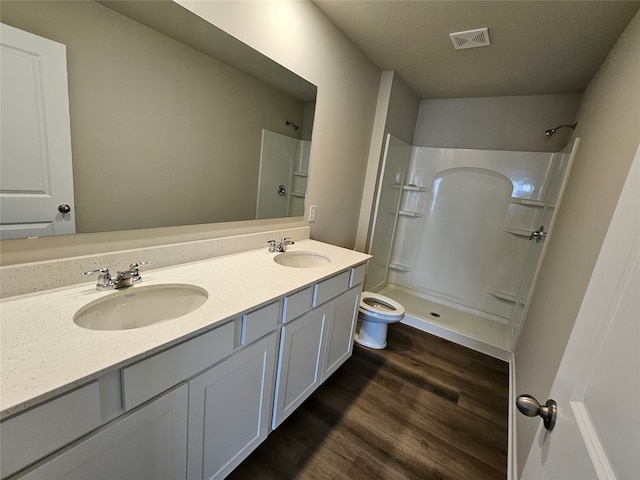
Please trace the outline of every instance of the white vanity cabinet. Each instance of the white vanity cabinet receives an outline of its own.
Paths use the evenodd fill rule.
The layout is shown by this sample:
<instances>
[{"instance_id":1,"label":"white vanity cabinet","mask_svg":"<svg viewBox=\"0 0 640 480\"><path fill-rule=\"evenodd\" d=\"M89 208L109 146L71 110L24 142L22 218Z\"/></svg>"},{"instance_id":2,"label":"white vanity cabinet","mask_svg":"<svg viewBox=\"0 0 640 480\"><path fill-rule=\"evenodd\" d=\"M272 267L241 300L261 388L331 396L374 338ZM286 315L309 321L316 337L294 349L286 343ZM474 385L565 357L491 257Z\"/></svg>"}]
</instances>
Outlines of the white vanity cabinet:
<instances>
[{"instance_id":1,"label":"white vanity cabinet","mask_svg":"<svg viewBox=\"0 0 640 480\"><path fill-rule=\"evenodd\" d=\"M324 345L324 357L322 375L322 381L326 379L346 361L351 356L353 349L353 342L355 326L357 317L361 291L361 286L349 290L336 298L327 306L328 312Z\"/></svg>"},{"instance_id":2,"label":"white vanity cabinet","mask_svg":"<svg viewBox=\"0 0 640 480\"><path fill-rule=\"evenodd\" d=\"M363 264L322 281L285 298L278 364L273 420L272 424L274 429L278 426L325 380L350 357L353 347L353 337L365 268Z\"/></svg>"},{"instance_id":3,"label":"white vanity cabinet","mask_svg":"<svg viewBox=\"0 0 640 480\"><path fill-rule=\"evenodd\" d=\"M322 354L323 336L326 320L326 308L315 308L290 323L285 324L282 328L281 335L276 392L274 403L274 412L272 425L274 429L300 405L315 389L320 383L322 379Z\"/></svg>"},{"instance_id":4,"label":"white vanity cabinet","mask_svg":"<svg viewBox=\"0 0 640 480\"><path fill-rule=\"evenodd\" d=\"M1 459L0 477L4 480L29 479L64 480L161 479L223 479L241 462L332 373L352 354L353 333L366 265L360 264L283 296L276 297L240 315L218 320L214 327L137 361L107 371L101 376L56 397L2 420L0 427Z\"/></svg>"},{"instance_id":5,"label":"white vanity cabinet","mask_svg":"<svg viewBox=\"0 0 640 480\"><path fill-rule=\"evenodd\" d=\"M275 362L278 336L273 332L214 367L189 382L189 416L188 479L222 479L250 454L269 434L275 372ZM255 323L257 329L277 328L277 309L274 323L269 316L269 306ZM245 324L244 332L251 330L250 325Z\"/></svg>"},{"instance_id":6,"label":"white vanity cabinet","mask_svg":"<svg viewBox=\"0 0 640 480\"><path fill-rule=\"evenodd\" d=\"M184 384L151 402L125 415L75 442L52 459L16 477L25 480L50 480L54 479L75 480L105 480L120 479L157 480L161 479L174 480L185 478L186 474L187 444L187 416L188 398L187 385Z\"/></svg>"}]
</instances>

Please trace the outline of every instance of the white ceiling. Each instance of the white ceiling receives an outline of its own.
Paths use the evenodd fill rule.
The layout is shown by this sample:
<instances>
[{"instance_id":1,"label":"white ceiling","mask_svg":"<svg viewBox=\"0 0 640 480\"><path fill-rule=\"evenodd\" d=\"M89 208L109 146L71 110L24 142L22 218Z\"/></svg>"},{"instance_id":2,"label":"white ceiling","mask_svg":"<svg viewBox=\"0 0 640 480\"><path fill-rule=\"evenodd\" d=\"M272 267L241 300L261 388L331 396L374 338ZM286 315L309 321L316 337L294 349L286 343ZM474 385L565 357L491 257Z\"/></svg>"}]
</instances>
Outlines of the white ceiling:
<instances>
[{"instance_id":1,"label":"white ceiling","mask_svg":"<svg viewBox=\"0 0 640 480\"><path fill-rule=\"evenodd\" d=\"M313 0L316 6L382 70L395 70L421 99L576 93L582 92L640 6L640 1L588 1L582 0L560 1L545 1L507 0L503 1L409 0ZM488 26L491 46L455 51L447 34Z\"/></svg>"}]
</instances>

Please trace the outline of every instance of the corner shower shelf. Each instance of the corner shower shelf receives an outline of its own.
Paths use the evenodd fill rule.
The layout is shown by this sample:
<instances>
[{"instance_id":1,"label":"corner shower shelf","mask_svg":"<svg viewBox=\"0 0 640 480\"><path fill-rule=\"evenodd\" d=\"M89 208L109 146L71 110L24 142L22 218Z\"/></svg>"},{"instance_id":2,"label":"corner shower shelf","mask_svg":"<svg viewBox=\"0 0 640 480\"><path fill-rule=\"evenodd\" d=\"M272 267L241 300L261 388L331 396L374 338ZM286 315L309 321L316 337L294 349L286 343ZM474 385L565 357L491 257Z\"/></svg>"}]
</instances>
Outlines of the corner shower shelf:
<instances>
[{"instance_id":1,"label":"corner shower shelf","mask_svg":"<svg viewBox=\"0 0 640 480\"><path fill-rule=\"evenodd\" d=\"M518 236L529 237L531 234L532 230L528 229L512 227L504 225L503 229L504 231Z\"/></svg>"},{"instance_id":2,"label":"corner shower shelf","mask_svg":"<svg viewBox=\"0 0 640 480\"><path fill-rule=\"evenodd\" d=\"M495 297L512 303L516 303L517 299L517 295L509 292L504 291L489 287L486 292ZM521 298L518 303L524 304L526 302L526 298Z\"/></svg>"},{"instance_id":3,"label":"corner shower shelf","mask_svg":"<svg viewBox=\"0 0 640 480\"><path fill-rule=\"evenodd\" d=\"M421 192L428 192L431 190L427 187L426 187L415 185L409 184L411 185L405 185L401 188L406 191Z\"/></svg>"},{"instance_id":4,"label":"corner shower shelf","mask_svg":"<svg viewBox=\"0 0 640 480\"><path fill-rule=\"evenodd\" d=\"M422 212L407 210L400 210L398 213L399 215L409 217L422 217L423 215L423 213Z\"/></svg>"},{"instance_id":5,"label":"corner shower shelf","mask_svg":"<svg viewBox=\"0 0 640 480\"><path fill-rule=\"evenodd\" d=\"M515 197L511 197L510 203L514 204L518 204L539 207L544 207L545 205L545 201L528 199L524 198Z\"/></svg>"},{"instance_id":6,"label":"corner shower shelf","mask_svg":"<svg viewBox=\"0 0 640 480\"><path fill-rule=\"evenodd\" d=\"M404 272L408 272L412 271L412 267L403 264L392 262L393 263L389 263L388 268L395 270Z\"/></svg>"}]
</instances>

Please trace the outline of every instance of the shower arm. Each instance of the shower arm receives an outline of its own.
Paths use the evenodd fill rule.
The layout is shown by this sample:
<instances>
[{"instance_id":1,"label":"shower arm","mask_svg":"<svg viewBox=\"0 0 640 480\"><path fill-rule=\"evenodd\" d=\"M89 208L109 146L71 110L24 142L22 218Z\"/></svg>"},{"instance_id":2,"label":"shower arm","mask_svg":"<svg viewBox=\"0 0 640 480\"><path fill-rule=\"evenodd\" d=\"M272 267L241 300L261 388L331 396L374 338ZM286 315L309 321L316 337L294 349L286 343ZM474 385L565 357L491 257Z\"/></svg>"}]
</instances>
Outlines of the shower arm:
<instances>
[{"instance_id":1,"label":"shower arm","mask_svg":"<svg viewBox=\"0 0 640 480\"><path fill-rule=\"evenodd\" d=\"M577 125L577 122L573 124L563 124L552 128L545 131L546 136L551 137L558 129L563 128L572 128L574 131Z\"/></svg>"}]
</instances>

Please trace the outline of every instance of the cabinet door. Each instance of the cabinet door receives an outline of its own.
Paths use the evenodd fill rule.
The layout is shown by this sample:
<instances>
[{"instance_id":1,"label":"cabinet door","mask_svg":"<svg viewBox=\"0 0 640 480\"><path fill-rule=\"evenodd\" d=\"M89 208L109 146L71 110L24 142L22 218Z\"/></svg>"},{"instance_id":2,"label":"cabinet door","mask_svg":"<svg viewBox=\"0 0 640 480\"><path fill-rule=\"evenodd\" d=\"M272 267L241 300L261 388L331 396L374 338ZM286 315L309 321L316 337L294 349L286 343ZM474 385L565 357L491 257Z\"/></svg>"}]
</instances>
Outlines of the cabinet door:
<instances>
[{"instance_id":1,"label":"cabinet door","mask_svg":"<svg viewBox=\"0 0 640 480\"><path fill-rule=\"evenodd\" d=\"M211 479L224 478L266 438L270 422L275 371L275 358L278 334L274 333L243 350L189 382L189 438L188 479Z\"/></svg>"},{"instance_id":2,"label":"cabinet door","mask_svg":"<svg viewBox=\"0 0 640 480\"><path fill-rule=\"evenodd\" d=\"M357 316L360 297L361 287L347 291L330 302L327 322L324 358L323 381L330 375L350 357L352 353L355 322Z\"/></svg>"},{"instance_id":3,"label":"cabinet door","mask_svg":"<svg viewBox=\"0 0 640 480\"><path fill-rule=\"evenodd\" d=\"M152 480L161 479L174 480L186 477L188 388L185 384L154 401L116 420L77 442L68 449L18 478L32 480L40 479L45 480L61 479L70 480L106 480L121 479Z\"/></svg>"},{"instance_id":4,"label":"cabinet door","mask_svg":"<svg viewBox=\"0 0 640 480\"><path fill-rule=\"evenodd\" d=\"M307 398L321 382L322 370L322 343L326 314L326 307L320 307L309 312L292 322L286 324L282 327L279 358L276 394L274 404L273 428L275 428Z\"/></svg>"}]
</instances>

